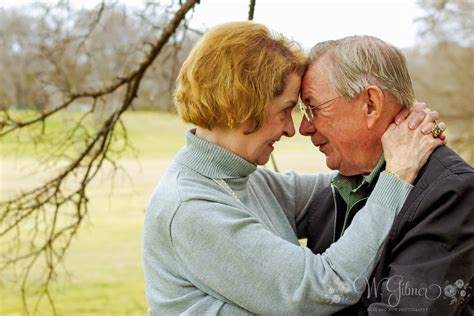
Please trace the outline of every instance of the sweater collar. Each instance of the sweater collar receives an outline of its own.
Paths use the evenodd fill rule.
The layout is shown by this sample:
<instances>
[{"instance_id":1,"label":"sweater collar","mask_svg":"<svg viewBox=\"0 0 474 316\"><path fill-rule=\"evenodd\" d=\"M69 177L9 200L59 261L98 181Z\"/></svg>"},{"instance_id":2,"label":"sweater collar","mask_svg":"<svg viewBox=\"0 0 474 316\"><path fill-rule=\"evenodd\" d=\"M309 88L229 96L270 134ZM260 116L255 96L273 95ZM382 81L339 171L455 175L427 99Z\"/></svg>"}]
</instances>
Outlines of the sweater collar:
<instances>
[{"instance_id":1,"label":"sweater collar","mask_svg":"<svg viewBox=\"0 0 474 316\"><path fill-rule=\"evenodd\" d=\"M257 166L247 161L228 150L222 147L198 137L195 135L196 129L191 129L186 132L186 147L179 152L176 158L177 162L184 165L197 172L207 177L217 179L225 179L247 177L256 170Z\"/></svg>"}]
</instances>

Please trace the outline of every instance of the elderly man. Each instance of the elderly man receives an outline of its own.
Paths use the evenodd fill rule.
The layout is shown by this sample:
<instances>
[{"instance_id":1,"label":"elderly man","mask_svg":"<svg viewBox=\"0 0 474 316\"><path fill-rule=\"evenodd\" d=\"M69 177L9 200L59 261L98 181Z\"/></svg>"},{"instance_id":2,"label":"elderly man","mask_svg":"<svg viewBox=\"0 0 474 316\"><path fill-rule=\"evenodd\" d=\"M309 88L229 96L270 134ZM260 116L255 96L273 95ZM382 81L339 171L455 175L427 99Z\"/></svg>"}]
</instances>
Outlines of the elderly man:
<instances>
[{"instance_id":1,"label":"elderly man","mask_svg":"<svg viewBox=\"0 0 474 316\"><path fill-rule=\"evenodd\" d=\"M308 229L308 245L314 253L321 253L340 237L351 223L354 216L364 205L373 188L384 165L381 137L396 115L405 107L410 107L414 101L414 93L403 55L398 49L374 37L362 36L321 43L315 46L310 53L310 64L302 83L302 110L305 116L301 122L300 133L311 137L312 142L326 157L327 167L340 171L326 192L313 202ZM353 285L366 290L358 304L339 313L345 315L407 313L438 315L474 315L473 291L474 257L474 170L453 151L445 145L435 150L419 174L414 188L397 218L389 236L380 252L381 259L370 280L355 279ZM439 132L435 127L433 134L438 137Z\"/></svg>"}]
</instances>

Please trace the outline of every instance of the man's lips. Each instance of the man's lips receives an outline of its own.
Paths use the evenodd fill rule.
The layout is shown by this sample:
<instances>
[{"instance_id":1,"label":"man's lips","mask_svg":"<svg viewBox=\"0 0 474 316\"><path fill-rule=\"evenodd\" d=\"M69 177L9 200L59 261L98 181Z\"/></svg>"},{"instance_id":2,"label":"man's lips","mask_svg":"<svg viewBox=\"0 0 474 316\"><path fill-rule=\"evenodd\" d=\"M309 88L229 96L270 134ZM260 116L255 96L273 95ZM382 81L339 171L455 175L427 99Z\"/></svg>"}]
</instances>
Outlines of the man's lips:
<instances>
[{"instance_id":1,"label":"man's lips","mask_svg":"<svg viewBox=\"0 0 474 316\"><path fill-rule=\"evenodd\" d=\"M329 143L325 142L327 143L323 143L315 144L316 147L319 147L320 152L326 153L325 152L325 150L327 146L325 146Z\"/></svg>"}]
</instances>

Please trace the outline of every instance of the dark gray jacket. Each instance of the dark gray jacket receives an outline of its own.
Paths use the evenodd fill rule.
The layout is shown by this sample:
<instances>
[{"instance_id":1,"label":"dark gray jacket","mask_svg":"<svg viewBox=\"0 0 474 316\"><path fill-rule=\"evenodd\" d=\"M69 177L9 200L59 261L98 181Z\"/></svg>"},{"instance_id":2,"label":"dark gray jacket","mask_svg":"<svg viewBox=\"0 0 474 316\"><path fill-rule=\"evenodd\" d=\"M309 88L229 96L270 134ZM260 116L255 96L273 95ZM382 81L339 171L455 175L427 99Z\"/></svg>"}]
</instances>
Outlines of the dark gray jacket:
<instances>
[{"instance_id":1,"label":"dark gray jacket","mask_svg":"<svg viewBox=\"0 0 474 316\"><path fill-rule=\"evenodd\" d=\"M363 284L368 285L358 304L340 312L336 315L387 315L391 314L436 315L474 315L474 221L474 169L446 145L436 149L418 175L414 188L396 219L383 249L380 261L369 280L356 280L354 287ZM342 223L341 219L347 206L334 188L330 187L314 201L308 228L308 245L314 253L321 253L339 238ZM346 221L346 227L360 208L365 204L365 199L355 205Z\"/></svg>"}]
</instances>

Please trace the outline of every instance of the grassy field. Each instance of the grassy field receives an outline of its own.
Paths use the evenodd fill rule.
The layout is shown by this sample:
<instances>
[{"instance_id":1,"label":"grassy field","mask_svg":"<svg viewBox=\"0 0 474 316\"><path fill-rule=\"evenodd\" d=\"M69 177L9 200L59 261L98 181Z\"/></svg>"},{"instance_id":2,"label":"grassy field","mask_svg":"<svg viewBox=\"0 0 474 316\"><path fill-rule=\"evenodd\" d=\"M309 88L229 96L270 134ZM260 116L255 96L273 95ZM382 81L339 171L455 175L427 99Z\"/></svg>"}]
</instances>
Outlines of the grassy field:
<instances>
[{"instance_id":1,"label":"grassy field","mask_svg":"<svg viewBox=\"0 0 474 316\"><path fill-rule=\"evenodd\" d=\"M123 116L123 120L128 129L128 137L132 145L138 154L140 158L168 158L173 156L180 147L184 145L183 133L191 125L186 125L175 115L166 113L142 112L134 112L132 113L127 113ZM80 118L83 113L72 112L65 112L53 117L44 128L39 125L16 134L11 134L1 140L0 145L0 152L2 157L42 157L44 152L50 149L44 140L49 139L55 139L56 142L66 137L76 121ZM83 123L87 129L94 131L98 123L102 118L98 116L91 115L86 118ZM34 113L26 111L22 111L17 115L23 118L31 116ZM81 142L71 150L77 150ZM31 141L36 141L37 145L33 146ZM79 133L80 136L85 133Z\"/></svg>"},{"instance_id":2,"label":"grassy field","mask_svg":"<svg viewBox=\"0 0 474 316\"><path fill-rule=\"evenodd\" d=\"M141 234L144 209L150 189L149 187L129 186L131 187L119 186L109 198L110 189L93 188L91 195L90 214L73 244L65 260L65 269L60 274L54 287L57 308L61 315L144 315L146 311L144 296L141 257ZM22 310L17 280L10 275L0 275L1 282L0 299L0 315L21 315ZM40 310L42 315L50 315L49 306L42 304Z\"/></svg>"},{"instance_id":3,"label":"grassy field","mask_svg":"<svg viewBox=\"0 0 474 316\"><path fill-rule=\"evenodd\" d=\"M142 226L146 204L151 193L161 174L169 164L173 156L184 144L184 132L189 127L182 123L176 115L145 112L127 113L123 119L128 128L129 138L136 151L127 153L120 163L123 168L112 183L108 170L104 170L92 185L90 191L90 212L65 259L65 268L58 276L53 289L59 315L145 315L147 310L144 293L141 250ZM4 198L19 189L41 183L32 176L37 164L49 149L41 143L34 149L28 141L29 133L25 133L17 137L9 136L0 142L1 181L0 196ZM300 136L289 140L281 140L276 147L275 156L280 170L316 171L325 169L323 156L316 152L308 140ZM0 316L23 315L18 280L12 271L2 271L0 275ZM69 121L79 114L73 113L68 117L59 117L45 129L44 138L63 134ZM39 306L39 315L50 315L51 311L46 303Z\"/></svg>"}]
</instances>

